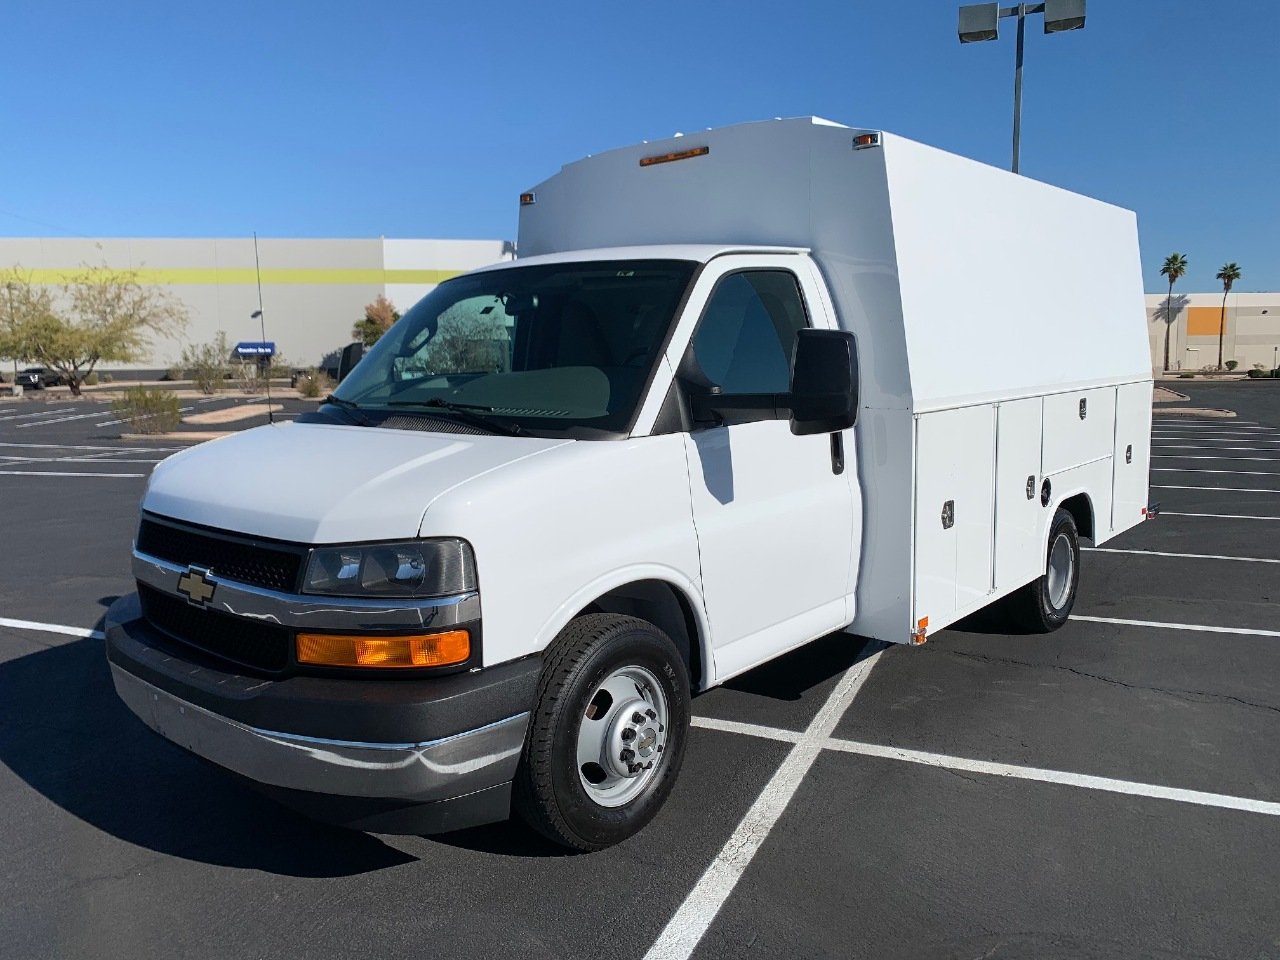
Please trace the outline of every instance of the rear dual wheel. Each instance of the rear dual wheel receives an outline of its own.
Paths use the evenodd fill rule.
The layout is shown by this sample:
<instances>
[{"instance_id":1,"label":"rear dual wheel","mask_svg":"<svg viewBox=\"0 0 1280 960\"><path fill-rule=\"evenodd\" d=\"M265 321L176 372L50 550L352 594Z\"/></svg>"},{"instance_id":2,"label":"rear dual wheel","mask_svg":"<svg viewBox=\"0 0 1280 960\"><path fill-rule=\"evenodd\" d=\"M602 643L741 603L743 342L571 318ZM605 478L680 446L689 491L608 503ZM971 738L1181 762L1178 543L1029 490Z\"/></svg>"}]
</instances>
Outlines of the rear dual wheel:
<instances>
[{"instance_id":1,"label":"rear dual wheel","mask_svg":"<svg viewBox=\"0 0 1280 960\"><path fill-rule=\"evenodd\" d=\"M590 614L572 621L548 648L514 788L514 809L524 821L554 842L580 851L600 850L635 834L655 816L670 793L682 761L689 722L690 683L685 663L672 640L654 625L637 618L613 614Z\"/></svg>"},{"instance_id":2,"label":"rear dual wheel","mask_svg":"<svg viewBox=\"0 0 1280 960\"><path fill-rule=\"evenodd\" d=\"M1006 602L1006 609L1010 617L1019 627L1034 633L1049 633L1061 627L1068 619L1076 598L1080 568L1080 551L1077 527L1071 514L1063 509L1057 509L1051 525L1047 543L1046 573L1009 596Z\"/></svg>"}]
</instances>

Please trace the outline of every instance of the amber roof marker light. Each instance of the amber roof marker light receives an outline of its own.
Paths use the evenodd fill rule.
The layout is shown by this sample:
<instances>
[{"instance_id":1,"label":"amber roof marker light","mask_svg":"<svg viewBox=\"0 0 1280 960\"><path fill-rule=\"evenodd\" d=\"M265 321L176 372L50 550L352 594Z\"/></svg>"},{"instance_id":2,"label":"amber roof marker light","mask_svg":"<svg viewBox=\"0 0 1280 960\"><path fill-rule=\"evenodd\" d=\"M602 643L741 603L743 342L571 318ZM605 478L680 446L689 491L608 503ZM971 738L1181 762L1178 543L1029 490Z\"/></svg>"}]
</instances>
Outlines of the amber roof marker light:
<instances>
[{"instance_id":1,"label":"amber roof marker light","mask_svg":"<svg viewBox=\"0 0 1280 960\"><path fill-rule=\"evenodd\" d=\"M710 151L708 145L659 155L644 157L639 160L639 166L645 167L708 155Z\"/></svg>"},{"instance_id":2,"label":"amber roof marker light","mask_svg":"<svg viewBox=\"0 0 1280 960\"><path fill-rule=\"evenodd\" d=\"M1039 13L1044 14L1044 32L1048 34L1082 29L1085 25L1085 0L1047 0L1041 3L1020 3L1005 8L996 3L982 3L959 6L958 34L961 44L998 39L998 23L1001 18L1017 17L1017 35L1014 98L1012 172L1019 173L1020 127L1025 21L1028 15Z\"/></svg>"}]
</instances>

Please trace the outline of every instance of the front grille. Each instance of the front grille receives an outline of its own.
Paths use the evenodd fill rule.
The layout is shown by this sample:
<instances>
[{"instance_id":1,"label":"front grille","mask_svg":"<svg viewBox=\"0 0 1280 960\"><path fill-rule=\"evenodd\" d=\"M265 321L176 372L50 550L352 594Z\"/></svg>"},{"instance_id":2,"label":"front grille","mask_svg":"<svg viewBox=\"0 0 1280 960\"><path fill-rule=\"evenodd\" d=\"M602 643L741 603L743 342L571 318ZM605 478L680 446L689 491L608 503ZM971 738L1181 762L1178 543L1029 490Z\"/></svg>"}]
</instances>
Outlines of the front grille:
<instances>
[{"instance_id":1,"label":"front grille","mask_svg":"<svg viewBox=\"0 0 1280 960\"><path fill-rule=\"evenodd\" d=\"M282 592L297 592L305 552L304 548L291 549L269 542L232 538L144 517L139 528L136 546L139 552L184 566L193 565L206 569L218 577Z\"/></svg>"},{"instance_id":2,"label":"front grille","mask_svg":"<svg viewBox=\"0 0 1280 960\"><path fill-rule=\"evenodd\" d=\"M138 588L144 617L155 627L176 641L244 666L271 672L281 672L288 666L290 633L287 628L195 607L184 600L168 595L140 582Z\"/></svg>"}]
</instances>

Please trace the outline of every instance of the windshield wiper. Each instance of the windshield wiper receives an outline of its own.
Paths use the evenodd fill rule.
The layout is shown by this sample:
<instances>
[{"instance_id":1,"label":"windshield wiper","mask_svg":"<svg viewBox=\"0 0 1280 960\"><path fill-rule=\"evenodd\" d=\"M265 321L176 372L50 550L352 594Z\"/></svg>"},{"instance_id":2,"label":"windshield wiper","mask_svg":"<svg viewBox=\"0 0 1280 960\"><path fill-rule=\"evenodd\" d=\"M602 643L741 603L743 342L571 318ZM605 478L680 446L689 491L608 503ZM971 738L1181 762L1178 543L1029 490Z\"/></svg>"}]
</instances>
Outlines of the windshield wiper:
<instances>
[{"instance_id":1,"label":"windshield wiper","mask_svg":"<svg viewBox=\"0 0 1280 960\"><path fill-rule=\"evenodd\" d=\"M330 394L324 398L324 403L331 404L340 408L353 414L352 419L362 426L370 426L371 424L367 418L358 413L365 409L353 402Z\"/></svg>"},{"instance_id":2,"label":"windshield wiper","mask_svg":"<svg viewBox=\"0 0 1280 960\"><path fill-rule=\"evenodd\" d=\"M437 397L421 401L411 401L395 400L386 402L388 406L434 408L448 411L463 421L494 432L512 436L518 435L523 432L518 424L503 423L483 414L492 412L494 408L489 406L456 402Z\"/></svg>"}]
</instances>

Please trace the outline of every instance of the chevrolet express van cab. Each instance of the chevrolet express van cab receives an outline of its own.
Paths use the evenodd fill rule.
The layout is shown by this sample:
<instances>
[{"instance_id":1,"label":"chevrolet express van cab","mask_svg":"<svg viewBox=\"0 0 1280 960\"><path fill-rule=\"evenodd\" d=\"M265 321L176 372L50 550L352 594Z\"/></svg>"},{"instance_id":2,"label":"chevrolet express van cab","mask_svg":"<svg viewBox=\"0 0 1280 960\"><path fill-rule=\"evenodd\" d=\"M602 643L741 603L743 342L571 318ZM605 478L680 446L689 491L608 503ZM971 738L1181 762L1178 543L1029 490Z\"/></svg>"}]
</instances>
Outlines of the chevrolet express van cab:
<instances>
[{"instance_id":1,"label":"chevrolet express van cab","mask_svg":"<svg viewBox=\"0 0 1280 960\"><path fill-rule=\"evenodd\" d=\"M917 644L959 618L999 601L1028 630L1051 631L1066 621L1076 597L1083 537L1100 544L1146 515L1151 388L1134 214L887 134L808 118L737 126L614 151L573 163L522 197L518 259L445 281L407 312L314 414L194 447L161 463L148 483L132 557L138 592L114 604L106 620L107 652L118 695L155 731L310 815L373 832L436 832L508 817L513 810L541 833L573 849L599 849L635 833L658 812L681 766L694 694L832 631Z\"/></svg>"}]
</instances>

